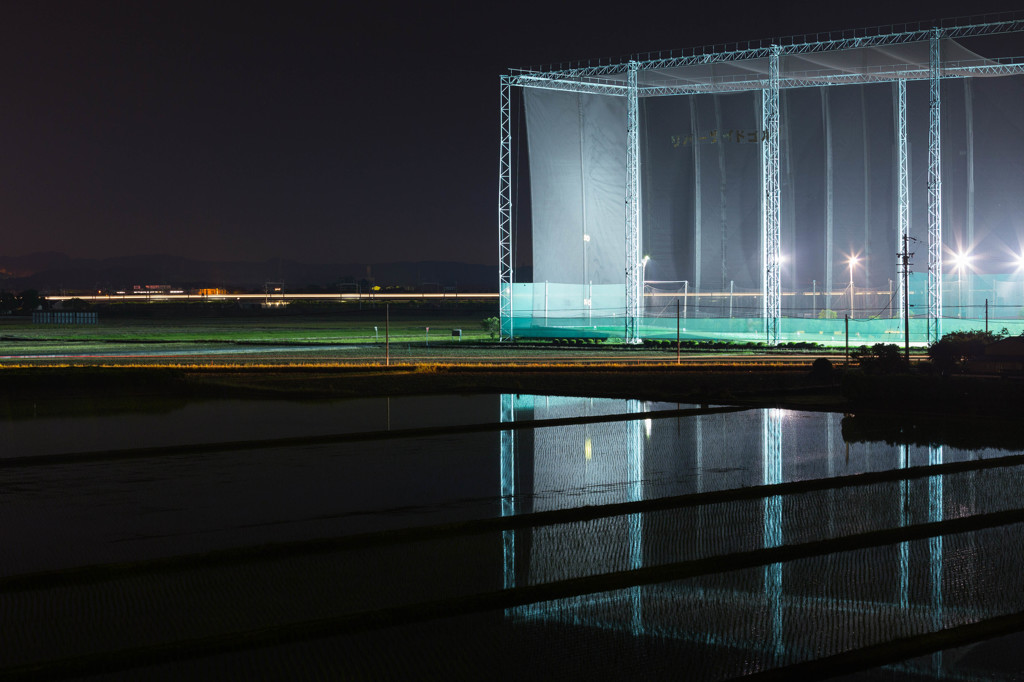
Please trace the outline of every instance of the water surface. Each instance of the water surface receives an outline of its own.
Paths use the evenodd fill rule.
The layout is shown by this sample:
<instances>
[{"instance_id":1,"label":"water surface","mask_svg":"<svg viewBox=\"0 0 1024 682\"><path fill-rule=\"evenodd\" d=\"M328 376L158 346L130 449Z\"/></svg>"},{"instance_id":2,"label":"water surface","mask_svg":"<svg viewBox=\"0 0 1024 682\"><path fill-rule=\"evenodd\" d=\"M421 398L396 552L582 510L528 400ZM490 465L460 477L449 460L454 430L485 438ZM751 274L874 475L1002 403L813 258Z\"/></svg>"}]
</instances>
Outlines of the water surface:
<instances>
[{"instance_id":1,"label":"water surface","mask_svg":"<svg viewBox=\"0 0 1024 682\"><path fill-rule=\"evenodd\" d=\"M0 468L4 552L0 556L0 668L123 650L124 679L226 676L515 677L523 674L608 679L627 674L656 678L717 679L789 666L1024 611L1022 525L1018 522L986 523L990 515L1017 511L1024 474L1022 462L930 475L905 469L979 460L1001 462L1014 451L843 441L842 415L773 409L664 416L663 412L697 406L624 400L507 395L312 402L205 401L143 413L0 420L9 465ZM981 641L866 673L879 678L902 675L978 677ZM113 449L255 440L246 449L107 456L94 454ZM392 437L269 447L261 439L390 430ZM746 488L809 481L801 493L741 495ZM871 485L853 485L842 477L867 472L892 472ZM452 427L435 435L402 436L401 428ZM183 639L173 661L153 654ZM942 530L960 519L977 525L967 532ZM272 631L278 644L270 647L258 634ZM546 419L584 420L543 426ZM860 536L867 544L843 545Z\"/></svg>"}]
</instances>

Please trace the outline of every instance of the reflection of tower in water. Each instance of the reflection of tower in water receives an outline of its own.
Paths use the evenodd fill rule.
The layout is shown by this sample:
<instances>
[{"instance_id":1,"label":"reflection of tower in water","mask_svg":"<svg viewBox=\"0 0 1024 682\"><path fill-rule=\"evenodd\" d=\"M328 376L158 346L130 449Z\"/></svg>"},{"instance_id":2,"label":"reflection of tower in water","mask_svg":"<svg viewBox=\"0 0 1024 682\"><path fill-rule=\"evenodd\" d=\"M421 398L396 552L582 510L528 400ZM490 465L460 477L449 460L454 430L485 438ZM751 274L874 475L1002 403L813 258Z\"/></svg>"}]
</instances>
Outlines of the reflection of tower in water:
<instances>
[{"instance_id":1,"label":"reflection of tower in water","mask_svg":"<svg viewBox=\"0 0 1024 682\"><path fill-rule=\"evenodd\" d=\"M629 501L634 502L643 500L643 483L644 471L643 460L644 446L642 430L643 422L639 419L634 419L627 422L627 440L629 463ZM628 515L630 568L635 570L643 567L643 517L640 512ZM634 634L643 633L643 618L642 601L645 587L638 585L631 588L631 624ZM646 410L640 400L628 400L628 413L637 414Z\"/></svg>"},{"instance_id":2,"label":"reflection of tower in water","mask_svg":"<svg viewBox=\"0 0 1024 682\"><path fill-rule=\"evenodd\" d=\"M929 538L929 550L932 620L931 626L938 631L943 628L943 593L942 589L943 567L943 535L936 535ZM928 522L940 522L944 520L943 496L943 480L941 476L933 476L928 478L928 493L929 497L928 512ZM939 445L929 445L928 449L929 459L929 465L943 464L943 447ZM941 672L942 660L942 651L933 654L933 664L936 670Z\"/></svg>"},{"instance_id":3,"label":"reflection of tower in water","mask_svg":"<svg viewBox=\"0 0 1024 682\"><path fill-rule=\"evenodd\" d=\"M515 475L514 461L515 449L515 434L513 430L502 430L500 437L500 476L501 516L506 517L515 515L514 497L515 493L514 479ZM503 584L505 589L515 588L515 530L507 529L502 531L504 565ZM514 423L515 417L514 396L510 394L501 394L501 423Z\"/></svg>"},{"instance_id":4,"label":"reflection of tower in water","mask_svg":"<svg viewBox=\"0 0 1024 682\"><path fill-rule=\"evenodd\" d=\"M763 482L766 486L782 483L782 421L783 411L779 409L767 409L762 412L762 460ZM769 613L771 640L776 658L781 659L783 652L783 629L782 606L783 573L781 562L764 566L764 593ZM781 496L776 495L764 497L763 544L765 548L776 547L783 545L782 520L783 509Z\"/></svg>"},{"instance_id":5,"label":"reflection of tower in water","mask_svg":"<svg viewBox=\"0 0 1024 682\"><path fill-rule=\"evenodd\" d=\"M508 395L502 399L502 420L560 418L569 424L502 431L502 514L595 508L584 513L587 521L543 522L503 533L505 589L514 589L607 574L622 580L613 587L505 609L510 622L573 628L576 637L591 629L644 638L652 646L707 646L711 658L744 649L760 669L795 664L814 651L866 646L891 637L916 636L952 628L972 613L983 614L987 597L963 591L975 560L960 548L963 539L915 534L915 526L945 521L944 497L962 490L973 514L976 506L967 487L928 472L902 472L913 465L942 466L945 458L961 460L939 446L924 447L846 440L839 415L769 409L724 415L692 415L660 419L646 411L669 408L639 402ZM766 563L693 575L669 569L666 580L650 582L648 571L709 557L724 560L767 549L797 556L780 561L774 551ZM853 549L814 549L806 545L888 529L905 531L912 539ZM953 659L938 654L906 664L919 671L942 671ZM878 483L829 482L869 471L886 472ZM648 501L678 495L686 502L648 510ZM644 502L643 513L627 507L601 512L601 506ZM513 457L529 470L514 479ZM743 491L748 486L769 486L767 491ZM786 485L781 495L769 487Z\"/></svg>"}]
</instances>

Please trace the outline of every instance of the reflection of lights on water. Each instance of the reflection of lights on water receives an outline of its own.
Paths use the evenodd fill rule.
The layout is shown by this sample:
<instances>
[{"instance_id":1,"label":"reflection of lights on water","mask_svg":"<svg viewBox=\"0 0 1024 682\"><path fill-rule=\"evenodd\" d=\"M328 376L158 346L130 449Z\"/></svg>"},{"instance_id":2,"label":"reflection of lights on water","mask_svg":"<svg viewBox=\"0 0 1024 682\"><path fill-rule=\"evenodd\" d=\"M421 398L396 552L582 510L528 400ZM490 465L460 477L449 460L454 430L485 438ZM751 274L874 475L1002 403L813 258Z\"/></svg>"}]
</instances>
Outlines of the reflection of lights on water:
<instances>
[{"instance_id":1,"label":"reflection of lights on water","mask_svg":"<svg viewBox=\"0 0 1024 682\"><path fill-rule=\"evenodd\" d=\"M644 420L645 430L647 438L649 439L651 435L652 431L652 419L649 418Z\"/></svg>"},{"instance_id":2,"label":"reflection of lights on water","mask_svg":"<svg viewBox=\"0 0 1024 682\"><path fill-rule=\"evenodd\" d=\"M585 438L585 459L589 461L592 459L592 443L591 438Z\"/></svg>"}]
</instances>

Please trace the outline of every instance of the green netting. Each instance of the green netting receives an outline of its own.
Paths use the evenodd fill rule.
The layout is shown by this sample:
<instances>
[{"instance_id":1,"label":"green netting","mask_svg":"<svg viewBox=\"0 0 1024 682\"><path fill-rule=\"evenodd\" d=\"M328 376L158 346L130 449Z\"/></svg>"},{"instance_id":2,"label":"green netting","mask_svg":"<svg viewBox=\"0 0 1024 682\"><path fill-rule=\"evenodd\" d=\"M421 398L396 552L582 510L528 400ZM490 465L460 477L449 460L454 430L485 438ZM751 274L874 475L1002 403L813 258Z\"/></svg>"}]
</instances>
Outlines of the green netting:
<instances>
[{"instance_id":1,"label":"green netting","mask_svg":"<svg viewBox=\"0 0 1024 682\"><path fill-rule=\"evenodd\" d=\"M534 319L528 316L514 317L513 331L516 338L585 338L590 337L620 339L624 337L625 317L592 319L592 324L580 324L578 320L563 318ZM689 319L684 326L680 320L679 338L683 340L708 340L742 342L766 342L765 324L761 318ZM846 342L846 323L844 319L821 320L802 318L781 318L780 324L779 342L811 342L829 346L843 346ZM849 344L853 346L889 343L900 345L904 343L904 329L899 320L873 320L851 319L849 323ZM666 318L642 318L638 323L641 337L653 339L676 339L676 320ZM943 318L942 333L986 329L984 320ZM1024 333L1024 320L990 319L988 327L993 333L1005 330L1014 336ZM928 344L926 318L911 319L910 330L910 345L920 346Z\"/></svg>"},{"instance_id":2,"label":"green netting","mask_svg":"<svg viewBox=\"0 0 1024 682\"><path fill-rule=\"evenodd\" d=\"M904 342L905 328L898 315L895 295L886 291L838 292L785 292L779 331L779 342L812 342L830 346L843 346L847 341L854 346ZM622 285L587 285L544 282L540 283L517 283L512 286L513 316L509 326L514 338L624 338L626 326L625 297ZM747 291L697 295L682 292L654 295L648 288L643 316L636 321L641 339L675 339L678 331L679 339L744 342L763 342L767 340L765 320L760 316L760 293ZM1014 335L1024 334L1024 278L1020 275L944 276L942 333L975 330L1004 331ZM913 273L910 282L910 344L919 346L927 344L926 293L926 279L923 273Z\"/></svg>"}]
</instances>

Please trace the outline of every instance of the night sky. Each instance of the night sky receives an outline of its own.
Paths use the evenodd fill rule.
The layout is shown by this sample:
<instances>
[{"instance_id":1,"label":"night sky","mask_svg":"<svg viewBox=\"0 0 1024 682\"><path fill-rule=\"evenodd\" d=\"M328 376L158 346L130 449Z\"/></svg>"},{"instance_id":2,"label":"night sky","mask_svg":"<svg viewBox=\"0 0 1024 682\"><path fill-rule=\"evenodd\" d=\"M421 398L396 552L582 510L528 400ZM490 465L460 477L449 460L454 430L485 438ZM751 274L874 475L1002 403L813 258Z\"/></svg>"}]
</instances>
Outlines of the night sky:
<instances>
[{"instance_id":1,"label":"night sky","mask_svg":"<svg viewBox=\"0 0 1024 682\"><path fill-rule=\"evenodd\" d=\"M1016 2L820 3L752 3L688 2L595 4L521 3L275 3L35 1L0 4L0 218L3 228L0 257L54 250L83 258L161 253L211 260L265 260L276 256L308 262L377 262L430 259L495 264L499 75L508 68L725 42L1016 9Z\"/></svg>"}]
</instances>

